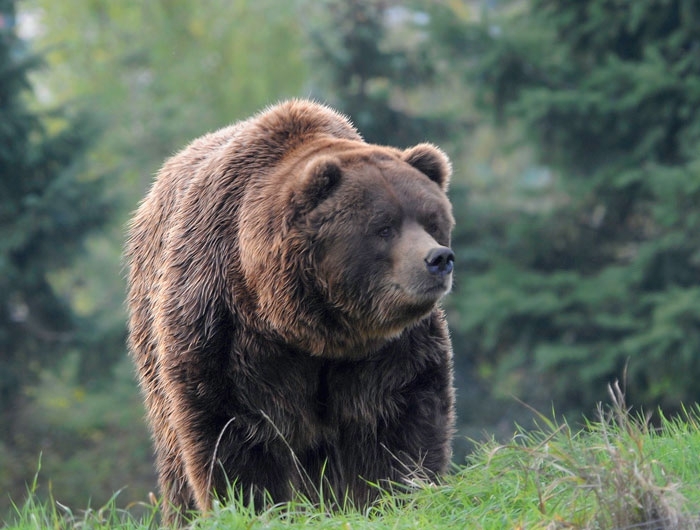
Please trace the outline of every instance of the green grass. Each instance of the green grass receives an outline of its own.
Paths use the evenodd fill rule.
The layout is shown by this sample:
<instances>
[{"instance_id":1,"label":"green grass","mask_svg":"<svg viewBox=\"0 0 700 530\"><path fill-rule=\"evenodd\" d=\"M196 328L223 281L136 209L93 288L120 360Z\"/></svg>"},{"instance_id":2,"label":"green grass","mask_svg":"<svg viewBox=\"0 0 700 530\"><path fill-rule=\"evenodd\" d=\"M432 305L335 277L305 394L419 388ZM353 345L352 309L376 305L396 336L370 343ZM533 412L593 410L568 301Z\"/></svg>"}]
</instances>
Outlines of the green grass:
<instances>
[{"instance_id":1,"label":"green grass","mask_svg":"<svg viewBox=\"0 0 700 530\"><path fill-rule=\"evenodd\" d=\"M700 408L696 407L675 420L662 418L659 429L651 429L645 420L627 413L622 394L615 388L611 389L612 406L600 411L601 420L588 423L585 429L575 431L566 424L540 417L540 428L534 431L519 431L507 445L491 442L481 444L465 465L458 468L439 485L422 485L410 494L386 495L374 506L364 512L348 510L337 514L302 501L273 507L262 513L254 513L242 502L234 502L226 506L216 505L210 513L193 520L192 529L282 529L309 528L346 530L369 529L579 529L700 529ZM100 509L90 509L74 512L54 501L41 502L30 490L28 501L15 508L14 518L5 526L10 530L46 528L133 529L157 528L158 508L145 504L122 510L116 508L116 498Z\"/></svg>"}]
</instances>

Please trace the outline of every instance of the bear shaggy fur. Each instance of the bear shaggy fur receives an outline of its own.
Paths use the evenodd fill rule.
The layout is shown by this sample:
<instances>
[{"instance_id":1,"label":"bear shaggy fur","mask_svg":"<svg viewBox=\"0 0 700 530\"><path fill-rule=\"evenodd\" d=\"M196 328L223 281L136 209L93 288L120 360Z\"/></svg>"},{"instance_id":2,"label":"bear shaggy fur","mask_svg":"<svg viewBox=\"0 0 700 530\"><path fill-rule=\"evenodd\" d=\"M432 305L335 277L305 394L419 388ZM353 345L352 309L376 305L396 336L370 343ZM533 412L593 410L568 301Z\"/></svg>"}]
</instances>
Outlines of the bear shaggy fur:
<instances>
[{"instance_id":1,"label":"bear shaggy fur","mask_svg":"<svg viewBox=\"0 0 700 530\"><path fill-rule=\"evenodd\" d=\"M448 158L437 148L427 143L403 150L365 143L347 118L324 106L297 99L280 104L248 120L201 137L166 162L131 222L126 252L128 267L131 354L136 364L152 432L166 520L173 521L188 509L208 510L215 495L225 495L230 483L257 506L290 500L296 493L363 507L378 496L376 485L410 484L417 479L432 480L448 467L454 420L451 347L439 299L451 288L453 255L449 248L453 217L445 192L451 172Z\"/></svg>"}]
</instances>

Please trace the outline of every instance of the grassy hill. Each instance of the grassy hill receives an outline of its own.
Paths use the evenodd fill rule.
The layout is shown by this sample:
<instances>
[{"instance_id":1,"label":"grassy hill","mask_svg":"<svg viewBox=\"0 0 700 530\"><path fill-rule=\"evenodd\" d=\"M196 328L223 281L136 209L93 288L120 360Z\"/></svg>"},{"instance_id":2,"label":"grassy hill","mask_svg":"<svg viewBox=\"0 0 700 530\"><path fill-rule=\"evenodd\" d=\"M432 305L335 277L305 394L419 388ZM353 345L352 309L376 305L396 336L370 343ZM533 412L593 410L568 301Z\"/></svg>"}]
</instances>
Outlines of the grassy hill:
<instances>
[{"instance_id":1,"label":"grassy hill","mask_svg":"<svg viewBox=\"0 0 700 530\"><path fill-rule=\"evenodd\" d=\"M567 424L540 416L540 430L517 432L508 444L492 442L481 444L465 465L459 467L439 485L417 484L411 493L386 494L378 504L363 512L350 509L337 513L301 501L273 507L262 513L255 514L242 502L216 506L211 513L193 520L191 527L195 529L282 529L311 528L347 530L368 529L606 529L700 529L700 408L696 407L675 419L660 418L658 428L651 428L646 419L628 414L620 390L611 389L612 405L601 409L599 419L576 431ZM14 518L5 526L10 530L49 528L141 529L157 528L158 507L149 505L133 506L126 510L117 509L115 501L102 508L73 511L54 501L43 502L31 493L24 504L16 507Z\"/></svg>"}]
</instances>

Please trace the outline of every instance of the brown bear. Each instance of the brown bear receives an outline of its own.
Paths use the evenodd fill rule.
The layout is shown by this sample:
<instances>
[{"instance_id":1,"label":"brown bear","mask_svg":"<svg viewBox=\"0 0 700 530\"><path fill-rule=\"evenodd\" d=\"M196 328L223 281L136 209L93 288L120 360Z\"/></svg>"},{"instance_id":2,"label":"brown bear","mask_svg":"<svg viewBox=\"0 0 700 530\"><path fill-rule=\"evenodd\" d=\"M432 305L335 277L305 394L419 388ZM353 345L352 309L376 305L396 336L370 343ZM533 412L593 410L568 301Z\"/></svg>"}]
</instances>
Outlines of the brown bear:
<instances>
[{"instance_id":1,"label":"brown bear","mask_svg":"<svg viewBox=\"0 0 700 530\"><path fill-rule=\"evenodd\" d=\"M172 523L189 509L205 510L230 487L258 507L289 500L298 494L343 505L365 506L376 498L382 486L434 479L448 467L454 419L451 346L439 299L451 289L454 256L449 247L454 222L446 193L451 170L448 158L437 148L427 143L403 150L366 143L346 117L322 105L300 99L279 104L250 119L199 138L166 162L131 222L126 252L128 268L131 354L137 366L152 431L165 519Z\"/></svg>"}]
</instances>

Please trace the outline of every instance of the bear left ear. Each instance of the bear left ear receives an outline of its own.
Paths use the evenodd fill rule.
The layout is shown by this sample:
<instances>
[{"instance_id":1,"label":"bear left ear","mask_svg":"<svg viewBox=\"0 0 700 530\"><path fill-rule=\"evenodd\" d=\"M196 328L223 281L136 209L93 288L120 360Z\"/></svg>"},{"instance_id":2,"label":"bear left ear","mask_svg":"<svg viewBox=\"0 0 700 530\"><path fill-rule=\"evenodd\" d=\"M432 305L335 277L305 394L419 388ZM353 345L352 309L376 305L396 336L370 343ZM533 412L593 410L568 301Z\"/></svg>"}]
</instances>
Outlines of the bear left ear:
<instances>
[{"instance_id":1,"label":"bear left ear","mask_svg":"<svg viewBox=\"0 0 700 530\"><path fill-rule=\"evenodd\" d=\"M426 175L440 186L443 190L447 190L452 171L450 161L446 154L440 149L433 145L428 143L422 143L405 150L402 155L403 160Z\"/></svg>"},{"instance_id":2,"label":"bear left ear","mask_svg":"<svg viewBox=\"0 0 700 530\"><path fill-rule=\"evenodd\" d=\"M322 156L309 163L299 181L293 195L292 202L297 215L306 213L311 211L329 196L340 180L342 172L340 162L336 158L328 156Z\"/></svg>"}]
</instances>

